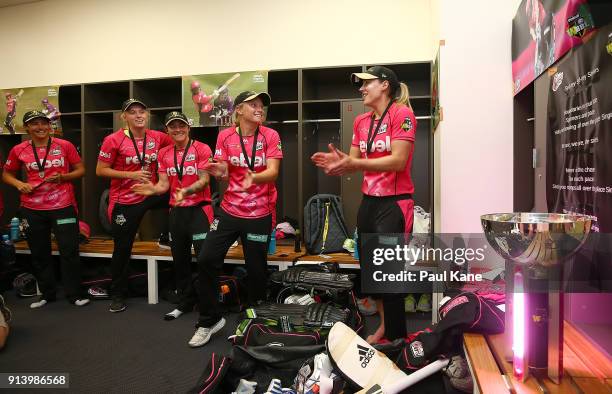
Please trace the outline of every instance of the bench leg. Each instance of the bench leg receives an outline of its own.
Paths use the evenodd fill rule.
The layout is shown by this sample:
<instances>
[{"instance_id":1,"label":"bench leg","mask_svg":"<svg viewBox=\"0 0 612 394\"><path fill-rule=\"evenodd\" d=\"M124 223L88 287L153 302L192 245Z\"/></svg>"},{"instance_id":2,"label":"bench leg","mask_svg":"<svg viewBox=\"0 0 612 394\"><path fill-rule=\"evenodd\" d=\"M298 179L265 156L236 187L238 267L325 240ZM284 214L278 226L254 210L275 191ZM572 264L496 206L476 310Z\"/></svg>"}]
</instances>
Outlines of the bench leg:
<instances>
[{"instance_id":1,"label":"bench leg","mask_svg":"<svg viewBox=\"0 0 612 394\"><path fill-rule=\"evenodd\" d=\"M148 304L158 304L158 272L157 261L153 258L148 258L147 261L147 272L148 294Z\"/></svg>"}]
</instances>

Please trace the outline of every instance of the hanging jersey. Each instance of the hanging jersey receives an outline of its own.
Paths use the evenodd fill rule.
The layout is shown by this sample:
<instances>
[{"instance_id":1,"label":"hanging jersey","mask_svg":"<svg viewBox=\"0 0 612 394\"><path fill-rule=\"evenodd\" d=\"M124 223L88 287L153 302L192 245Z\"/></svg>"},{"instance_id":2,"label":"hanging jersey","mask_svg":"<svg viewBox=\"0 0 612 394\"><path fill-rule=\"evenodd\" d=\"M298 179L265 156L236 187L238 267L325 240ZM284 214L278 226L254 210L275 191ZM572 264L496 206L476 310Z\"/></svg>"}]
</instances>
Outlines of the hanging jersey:
<instances>
[{"instance_id":1,"label":"hanging jersey","mask_svg":"<svg viewBox=\"0 0 612 394\"><path fill-rule=\"evenodd\" d=\"M390 108L384 119L376 120L372 126L372 133L378 129L371 145L370 151L366 153L368 144L368 136L372 119L372 112L363 114L355 118L352 145L360 149L361 158L377 158L391 155L391 141L401 140L414 142L415 138L417 122L412 110L406 106L394 103ZM405 167L399 172L384 172L364 171L362 191L365 195L376 196L386 196L413 193L414 189L410 171L414 148L413 144ZM379 122L383 123L377 128Z\"/></svg>"},{"instance_id":2,"label":"hanging jersey","mask_svg":"<svg viewBox=\"0 0 612 394\"><path fill-rule=\"evenodd\" d=\"M208 145L201 142L192 140L187 153L184 148L176 150L176 162L175 164L174 146L166 146L160 150L158 160L160 173L166 173L170 186L170 206L177 206L174 194L177 189L189 187L199 179L198 174L198 170L202 170L212 156L212 152ZM185 196L180 206L184 207L197 205L211 201L210 187L206 186L204 189L197 193ZM178 175L176 165L180 167L183 162L182 174L182 178L180 181Z\"/></svg>"},{"instance_id":3,"label":"hanging jersey","mask_svg":"<svg viewBox=\"0 0 612 394\"><path fill-rule=\"evenodd\" d=\"M139 157L142 157L143 151L144 138L137 138L135 139L138 152L135 151L133 143L128 133L124 129L120 129L105 138L99 152L98 160L110 164L113 169L120 171L128 171L132 172L141 170L141 165ZM146 147L144 147L144 158L145 162L152 174L151 182L157 183L157 162L159 150L164 146L173 145L173 141L167 134L154 130L146 130ZM128 179L124 179L112 178L111 183L109 200L111 204L118 203L125 205L137 204L147 197L132 192L131 187L139 181Z\"/></svg>"},{"instance_id":4,"label":"hanging jersey","mask_svg":"<svg viewBox=\"0 0 612 394\"><path fill-rule=\"evenodd\" d=\"M245 150L250 157L246 158L243 153L239 135L235 126L220 131L217 142L214 158L228 162L229 184L224 194L221 206L228 214L243 218L258 218L274 213L276 208L277 191L274 183L254 184L246 191L242 191L242 184L248 169L247 159L250 163L254 142L256 145L256 152L254 160L254 172L258 173L267 169L267 159L282 159L282 148L279 135L275 130L264 126L260 126L257 141L253 141L255 136L242 136Z\"/></svg>"},{"instance_id":5,"label":"hanging jersey","mask_svg":"<svg viewBox=\"0 0 612 394\"><path fill-rule=\"evenodd\" d=\"M4 166L5 169L14 173L24 167L27 181L35 189L30 193L21 193L21 205L26 208L34 210L48 210L64 208L71 205L76 206L73 186L71 182L54 183L44 182L45 179L55 174L66 174L70 172L72 167L82 161L73 144L68 141L52 137L48 155L46 146L36 147L39 162L44 161L44 167L41 172L32 148L32 140L25 141L12 148Z\"/></svg>"}]
</instances>

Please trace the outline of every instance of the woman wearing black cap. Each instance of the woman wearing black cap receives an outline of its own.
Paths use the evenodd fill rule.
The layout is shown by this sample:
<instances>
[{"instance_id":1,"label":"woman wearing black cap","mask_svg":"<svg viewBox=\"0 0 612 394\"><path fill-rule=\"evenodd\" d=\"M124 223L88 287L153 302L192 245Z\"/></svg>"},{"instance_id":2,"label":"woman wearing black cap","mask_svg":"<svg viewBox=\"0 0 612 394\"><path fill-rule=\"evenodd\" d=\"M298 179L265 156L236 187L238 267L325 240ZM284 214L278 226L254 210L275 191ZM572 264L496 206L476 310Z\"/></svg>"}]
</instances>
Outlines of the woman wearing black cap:
<instances>
[{"instance_id":1,"label":"woman wearing black cap","mask_svg":"<svg viewBox=\"0 0 612 394\"><path fill-rule=\"evenodd\" d=\"M23 118L23 123L31 139L12 147L4 167L3 181L21 192L21 205L19 213L27 236L27 242L32 254L32 265L42 296L29 307L38 308L56 299L55 271L51 251L51 230L55 235L60 255L62 280L66 296L70 303L79 306L86 305L90 300L82 298L78 235L79 229L73 185L70 181L83 177L85 168L75 147L68 141L50 136L51 128L50 122L46 115L39 111L28 111ZM23 182L16 178L16 173L24 168L27 180Z\"/></svg>"},{"instance_id":2,"label":"woman wearing black cap","mask_svg":"<svg viewBox=\"0 0 612 394\"><path fill-rule=\"evenodd\" d=\"M360 87L364 104L373 110L356 117L354 124L352 146L348 155L338 150L330 143L328 152L317 152L312 157L313 162L330 175L341 175L357 171L363 171L362 191L364 196L358 213L357 223L359 240L363 239L361 234L385 233L412 233L412 228L414 203L412 197L414 190L410 172L413 154L416 128L416 120L409 103L408 87L400 82L394 72L386 67L376 66L370 68L364 73L356 73L351 76L353 83ZM385 337L390 340L406 337L406 329L403 294L381 294L377 304L381 319L381 324L373 335L367 338L368 342L374 343ZM360 252L360 265L373 264Z\"/></svg>"},{"instance_id":3,"label":"woman wearing black cap","mask_svg":"<svg viewBox=\"0 0 612 394\"><path fill-rule=\"evenodd\" d=\"M164 121L169 136L174 140L174 146L166 146L160 150L158 159L159 167L159 180L156 185L150 182L132 185L132 190L137 194L146 196L161 195L170 191L170 203L171 209L169 214L170 232L172 241L171 246L176 283L179 296L179 303L176 309L164 315L164 320L172 320L193 309L198 299L192 284L191 264L192 260L191 245L198 256L206 237L213 214L209 184L209 174L202 170L212 156L211 150L206 144L190 139L190 128L187 117L180 112L174 111L167 114Z\"/></svg>"},{"instance_id":4,"label":"woman wearing black cap","mask_svg":"<svg viewBox=\"0 0 612 394\"><path fill-rule=\"evenodd\" d=\"M282 151L279 135L275 130L262 125L264 118L264 107L270 104L270 96L266 93L258 93L247 91L239 94L234 101L235 125L220 132L216 143L215 158L219 161L209 163L204 169L212 175L229 181L221 206L221 213L213 221L202 251L198 259L200 269L199 302L200 314L196 331L189 343L191 347L202 346L207 343L212 335L222 329L225 323L219 308L219 282L218 277L226 254L231 244L240 236L247 269L248 303L253 305L265 299L267 278L267 248L275 217L277 193L274 183L278 175Z\"/></svg>"},{"instance_id":5,"label":"woman wearing black cap","mask_svg":"<svg viewBox=\"0 0 612 394\"><path fill-rule=\"evenodd\" d=\"M147 129L148 113L146 105L141 100L129 99L123 103L121 116L127 126L105 137L99 153L96 175L111 179L108 214L111 222L114 247L111 265L112 275L111 293L112 297L110 312L120 312L126 309L125 299L127 295L128 285L129 263L133 242L140 223L146 211L157 206L167 206L168 195L147 197L137 194L132 190L132 186L139 183L157 182L157 157L160 149L173 143L171 138L163 132Z\"/></svg>"}]
</instances>

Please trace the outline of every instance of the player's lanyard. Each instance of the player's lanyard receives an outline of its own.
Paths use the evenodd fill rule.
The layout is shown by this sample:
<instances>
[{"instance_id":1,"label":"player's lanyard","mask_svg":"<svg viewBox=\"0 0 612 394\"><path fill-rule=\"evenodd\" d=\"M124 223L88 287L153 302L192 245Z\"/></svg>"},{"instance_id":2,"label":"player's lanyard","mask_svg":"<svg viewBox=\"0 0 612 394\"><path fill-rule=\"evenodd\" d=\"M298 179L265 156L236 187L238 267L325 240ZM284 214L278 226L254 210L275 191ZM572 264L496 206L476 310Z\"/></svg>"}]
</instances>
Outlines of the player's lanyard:
<instances>
[{"instance_id":1,"label":"player's lanyard","mask_svg":"<svg viewBox=\"0 0 612 394\"><path fill-rule=\"evenodd\" d=\"M394 101L390 101L390 102L387 106L382 114L376 127L374 131L374 133L372 133L374 122L375 114L373 113L371 118L371 122L369 128L367 142L367 147L366 156L370 153L374 140L383 121L383 120Z\"/></svg>"},{"instance_id":2,"label":"player's lanyard","mask_svg":"<svg viewBox=\"0 0 612 394\"><path fill-rule=\"evenodd\" d=\"M34 144L34 142L32 142L32 147L33 153L36 163L38 167L38 173L40 178L43 179L45 175L44 173L45 165L47 158L48 157L51 145L51 137L48 138L48 139L45 156L41 162L39 162L39 158L37 152L37 150Z\"/></svg>"},{"instance_id":3,"label":"player's lanyard","mask_svg":"<svg viewBox=\"0 0 612 394\"><path fill-rule=\"evenodd\" d=\"M257 140L259 132L259 126L257 126L254 136L252 151L252 156L250 162L249 160L241 131L239 127L237 127L237 130L240 137L240 141L242 152L245 158L246 163L248 167L251 171L254 171L255 164L256 152Z\"/></svg>"},{"instance_id":4,"label":"player's lanyard","mask_svg":"<svg viewBox=\"0 0 612 394\"><path fill-rule=\"evenodd\" d=\"M144 134L143 144L142 157L141 156L139 150L138 150L136 141L134 136L132 132L128 129L129 136L133 144L137 158L138 158L141 167L141 171L144 168L145 164L146 141L146 131Z\"/></svg>"},{"instance_id":5,"label":"player's lanyard","mask_svg":"<svg viewBox=\"0 0 612 394\"><path fill-rule=\"evenodd\" d=\"M189 149L191 145L192 140L190 138L189 140L184 151L180 166L178 165L177 154L177 149L175 144L174 149L174 165L177 172L177 174L179 181L182 181L184 164Z\"/></svg>"}]
</instances>

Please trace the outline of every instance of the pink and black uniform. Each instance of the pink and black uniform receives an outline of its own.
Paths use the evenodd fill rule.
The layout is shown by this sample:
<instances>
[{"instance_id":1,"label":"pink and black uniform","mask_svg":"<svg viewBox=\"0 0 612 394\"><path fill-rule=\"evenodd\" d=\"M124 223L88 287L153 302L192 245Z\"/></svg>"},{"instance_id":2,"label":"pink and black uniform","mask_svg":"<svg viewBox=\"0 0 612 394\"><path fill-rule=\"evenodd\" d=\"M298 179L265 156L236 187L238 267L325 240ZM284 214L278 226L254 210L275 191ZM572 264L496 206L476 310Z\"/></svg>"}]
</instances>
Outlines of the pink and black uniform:
<instances>
[{"instance_id":1,"label":"pink and black uniform","mask_svg":"<svg viewBox=\"0 0 612 394\"><path fill-rule=\"evenodd\" d=\"M279 134L273 129L260 125L252 136L242 135L241 130L234 126L219 132L215 152L215 159L226 162L228 166L229 183L223 197L220 213L212 223L203 251L199 258L200 266L200 314L198 327L210 327L220 319L221 315L218 303L218 277L226 253L232 243L240 236L244 252L247 271L248 303L252 305L265 299L267 278L267 248L275 217L277 193L274 183L254 184L246 191L242 191L242 185L248 170L258 174L267 168L267 161L273 159L282 159L282 148ZM243 92L236 98L235 106L259 96L252 92Z\"/></svg>"},{"instance_id":2,"label":"pink and black uniform","mask_svg":"<svg viewBox=\"0 0 612 394\"><path fill-rule=\"evenodd\" d=\"M112 178L110 190L108 213L111 223L112 233L114 241L114 249L112 259L112 278L111 292L114 298L121 298L127 295L127 282L129 266L129 259L135 236L141 221L147 210L154 208L168 206L168 195L147 197L134 193L131 187L139 182L131 179ZM105 138L99 152L98 161L109 164L114 170L132 172L139 171L145 169L151 172L151 182L155 183L157 179L157 162L160 149L174 143L168 135L159 131L147 129L143 138L134 138L128 130L120 129Z\"/></svg>"},{"instance_id":3,"label":"pink and black uniform","mask_svg":"<svg viewBox=\"0 0 612 394\"><path fill-rule=\"evenodd\" d=\"M417 122L412 109L395 101L394 96L400 89L400 83L394 71L384 66L372 66L364 73L352 73L352 82L366 91L371 80L379 80L381 84L387 81L391 100L382 113L380 119L376 119L373 110L357 117L354 123L352 147L359 149L361 159L372 160L392 155L392 143L396 141L405 141L411 145L405 165L400 171L387 171L381 172L365 171L362 186L363 198L358 213L357 221L358 235L362 246L366 243L371 246L375 241L371 239L365 240L362 234L408 234L412 233L414 202L412 198L414 187L411 177L411 170ZM376 298L383 298L385 337L390 340L406 337L407 333L404 308L405 295L384 293L384 283L377 284L363 283L372 286L371 291L361 286ZM360 263L366 271L370 270L372 262L367 253L359 253ZM377 243L381 237L375 237Z\"/></svg>"},{"instance_id":4,"label":"pink and black uniform","mask_svg":"<svg viewBox=\"0 0 612 394\"><path fill-rule=\"evenodd\" d=\"M183 312L190 312L197 302L197 295L193 289L191 267L192 256L191 249L193 244L196 256L198 256L208 233L209 225L213 217L210 189L209 185L199 192L184 196L183 200L179 204L175 200L174 194L180 188L187 188L199 180L198 171L202 171L212 156L212 152L208 145L194 140L190 140L184 149L169 145L160 150L158 159L159 165L159 173L167 175L169 183L170 199L170 210L169 219L171 239L171 248L174 264L176 284L179 300L177 309ZM173 119L184 119L178 115L170 119L167 123Z\"/></svg>"},{"instance_id":5,"label":"pink and black uniform","mask_svg":"<svg viewBox=\"0 0 612 394\"><path fill-rule=\"evenodd\" d=\"M49 137L47 145L35 147L30 139L11 148L3 170L16 174L23 168L25 172L25 182L33 187L31 193L21 193L21 204L18 215L24 224L28 245L32 253L32 264L43 299L49 302L56 300L56 285L53 260L51 253L51 231L53 230L59 248L63 282L67 299L71 302L81 298L80 281L81 277L78 244L79 228L77 214L77 206L73 185L69 182L53 183L44 181L57 173L64 175L69 173L75 165L81 163L81 159L74 145L63 139ZM35 119L34 115L29 115L31 119ZM42 113L38 117L45 117Z\"/></svg>"}]
</instances>

